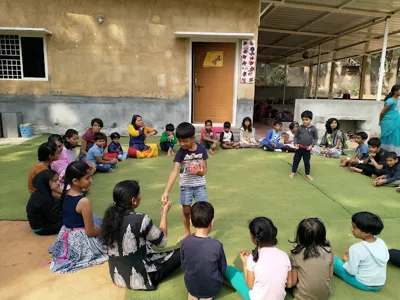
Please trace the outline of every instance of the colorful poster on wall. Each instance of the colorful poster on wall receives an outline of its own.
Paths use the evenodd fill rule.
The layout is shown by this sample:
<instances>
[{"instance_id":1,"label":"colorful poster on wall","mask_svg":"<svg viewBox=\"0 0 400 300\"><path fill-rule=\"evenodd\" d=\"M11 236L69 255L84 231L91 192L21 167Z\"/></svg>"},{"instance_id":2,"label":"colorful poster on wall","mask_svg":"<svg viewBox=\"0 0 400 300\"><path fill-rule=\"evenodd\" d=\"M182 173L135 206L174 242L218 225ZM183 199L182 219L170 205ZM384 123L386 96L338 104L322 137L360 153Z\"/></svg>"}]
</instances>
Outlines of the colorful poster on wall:
<instances>
[{"instance_id":1,"label":"colorful poster on wall","mask_svg":"<svg viewBox=\"0 0 400 300\"><path fill-rule=\"evenodd\" d=\"M203 63L203 67L223 67L223 51L209 51L207 53Z\"/></svg>"},{"instance_id":2,"label":"colorful poster on wall","mask_svg":"<svg viewBox=\"0 0 400 300\"><path fill-rule=\"evenodd\" d=\"M243 41L242 42L242 58L241 79L241 83L245 84L254 83L255 79L256 65L256 53L257 55L256 41L254 40L245 40Z\"/></svg>"}]
</instances>

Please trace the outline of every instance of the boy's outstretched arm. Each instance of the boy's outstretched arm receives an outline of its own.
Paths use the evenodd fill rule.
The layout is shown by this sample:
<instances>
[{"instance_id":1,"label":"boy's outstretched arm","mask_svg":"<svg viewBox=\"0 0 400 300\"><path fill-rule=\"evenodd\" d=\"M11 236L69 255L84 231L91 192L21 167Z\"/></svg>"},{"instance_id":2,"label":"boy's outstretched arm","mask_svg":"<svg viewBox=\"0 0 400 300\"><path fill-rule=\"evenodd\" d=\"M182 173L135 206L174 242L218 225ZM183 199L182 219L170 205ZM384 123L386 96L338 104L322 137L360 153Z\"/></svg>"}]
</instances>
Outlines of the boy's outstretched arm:
<instances>
[{"instance_id":1,"label":"boy's outstretched arm","mask_svg":"<svg viewBox=\"0 0 400 300\"><path fill-rule=\"evenodd\" d=\"M169 201L169 193L175 182L176 178L178 175L180 170L181 164L182 163L176 162L175 161L174 166L172 171L170 174L167 185L162 196L162 201L165 202Z\"/></svg>"}]
</instances>

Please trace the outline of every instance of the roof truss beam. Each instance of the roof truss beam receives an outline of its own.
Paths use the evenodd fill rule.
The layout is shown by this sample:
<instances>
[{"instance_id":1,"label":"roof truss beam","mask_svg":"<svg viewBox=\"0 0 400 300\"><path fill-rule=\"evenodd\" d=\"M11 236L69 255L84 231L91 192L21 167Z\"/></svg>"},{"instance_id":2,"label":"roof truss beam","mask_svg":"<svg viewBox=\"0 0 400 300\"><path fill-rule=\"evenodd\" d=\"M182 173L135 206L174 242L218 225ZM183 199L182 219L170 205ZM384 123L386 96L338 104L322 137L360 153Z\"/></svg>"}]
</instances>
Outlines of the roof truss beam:
<instances>
[{"instance_id":1,"label":"roof truss beam","mask_svg":"<svg viewBox=\"0 0 400 300\"><path fill-rule=\"evenodd\" d=\"M266 32L278 33L287 34L302 35L307 36L311 36L328 38L333 38L337 36L338 35L313 32L302 31L286 30L271 28L259 27L259 31Z\"/></svg>"},{"instance_id":2,"label":"roof truss beam","mask_svg":"<svg viewBox=\"0 0 400 300\"><path fill-rule=\"evenodd\" d=\"M310 10L326 12L335 13L354 15L362 16L379 17L386 17L392 14L388 13L372 11L355 9L351 9L339 8L328 6L315 5L296 3L291 3L282 1L270 0L261 0L262 2L267 3L273 3L277 7L285 7L290 8Z\"/></svg>"},{"instance_id":3,"label":"roof truss beam","mask_svg":"<svg viewBox=\"0 0 400 300\"><path fill-rule=\"evenodd\" d=\"M257 46L265 48L279 49L296 50L308 50L317 51L320 49L318 48L308 48L308 49L301 47L282 46L276 45L260 44ZM323 52L330 52L328 53L342 52L358 54L363 55L365 54L364 51L351 49L340 51L342 50L338 50L324 48L320 50Z\"/></svg>"}]
</instances>

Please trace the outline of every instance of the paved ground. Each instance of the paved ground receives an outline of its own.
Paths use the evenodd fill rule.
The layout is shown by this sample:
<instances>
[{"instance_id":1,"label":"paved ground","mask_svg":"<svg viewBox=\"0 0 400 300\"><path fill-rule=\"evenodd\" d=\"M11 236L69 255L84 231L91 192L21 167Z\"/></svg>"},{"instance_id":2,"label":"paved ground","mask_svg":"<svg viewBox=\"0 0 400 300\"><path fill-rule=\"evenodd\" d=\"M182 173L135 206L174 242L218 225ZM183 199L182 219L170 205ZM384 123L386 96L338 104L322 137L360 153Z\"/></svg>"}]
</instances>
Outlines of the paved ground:
<instances>
[{"instance_id":1,"label":"paved ground","mask_svg":"<svg viewBox=\"0 0 400 300\"><path fill-rule=\"evenodd\" d=\"M45 237L40 237L32 233L27 221L0 221L0 299L9 300L65 299L124 299L126 291L117 287L110 283L110 278L108 274L108 265L106 264L82 270L73 274L52 274L49 270L49 265L45 263L52 259L47 252L48 245L55 241L55 236Z\"/></svg>"}]
</instances>

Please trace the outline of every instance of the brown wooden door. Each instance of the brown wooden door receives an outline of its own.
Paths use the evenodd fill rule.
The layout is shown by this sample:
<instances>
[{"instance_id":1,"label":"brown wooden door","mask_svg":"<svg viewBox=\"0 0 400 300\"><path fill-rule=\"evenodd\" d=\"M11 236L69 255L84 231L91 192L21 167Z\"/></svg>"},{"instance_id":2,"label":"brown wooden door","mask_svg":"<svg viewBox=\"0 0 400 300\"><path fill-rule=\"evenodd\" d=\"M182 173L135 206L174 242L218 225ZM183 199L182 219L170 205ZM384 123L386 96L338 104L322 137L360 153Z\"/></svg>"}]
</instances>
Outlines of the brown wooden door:
<instances>
[{"instance_id":1,"label":"brown wooden door","mask_svg":"<svg viewBox=\"0 0 400 300\"><path fill-rule=\"evenodd\" d=\"M234 82L235 51L236 43L193 43L193 59L194 63L193 74L193 122L198 123L202 123L209 118L215 123L222 123L226 121L232 122L233 106ZM223 51L223 66L219 67L205 67L204 63L207 53L213 51Z\"/></svg>"}]
</instances>

